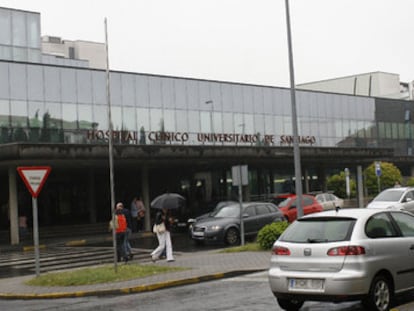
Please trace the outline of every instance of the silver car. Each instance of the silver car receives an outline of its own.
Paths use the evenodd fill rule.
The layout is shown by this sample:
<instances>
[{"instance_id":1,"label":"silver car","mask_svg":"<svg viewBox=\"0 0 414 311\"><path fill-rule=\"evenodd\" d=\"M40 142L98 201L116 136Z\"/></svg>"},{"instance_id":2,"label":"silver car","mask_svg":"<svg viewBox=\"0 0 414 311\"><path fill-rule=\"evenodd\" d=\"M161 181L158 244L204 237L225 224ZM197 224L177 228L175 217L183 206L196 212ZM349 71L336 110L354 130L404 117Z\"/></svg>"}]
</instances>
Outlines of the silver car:
<instances>
[{"instance_id":1,"label":"silver car","mask_svg":"<svg viewBox=\"0 0 414 311\"><path fill-rule=\"evenodd\" d=\"M344 206L344 200L331 193L320 193L315 195L316 200L321 204L324 210L329 210L338 208L343 208Z\"/></svg>"},{"instance_id":2,"label":"silver car","mask_svg":"<svg viewBox=\"0 0 414 311\"><path fill-rule=\"evenodd\" d=\"M384 190L377 195L367 206L369 208L391 208L405 210L414 213L414 187L394 187L396 188L391 188Z\"/></svg>"},{"instance_id":3,"label":"silver car","mask_svg":"<svg viewBox=\"0 0 414 311\"><path fill-rule=\"evenodd\" d=\"M270 267L268 273L270 287L281 308L288 310L299 310L307 300L336 302L350 300L361 300L364 307L368 310L388 311L394 295L414 288L414 215L404 211L385 209L361 209L340 209L336 211L328 211L307 215L292 223L273 245Z\"/></svg>"}]
</instances>

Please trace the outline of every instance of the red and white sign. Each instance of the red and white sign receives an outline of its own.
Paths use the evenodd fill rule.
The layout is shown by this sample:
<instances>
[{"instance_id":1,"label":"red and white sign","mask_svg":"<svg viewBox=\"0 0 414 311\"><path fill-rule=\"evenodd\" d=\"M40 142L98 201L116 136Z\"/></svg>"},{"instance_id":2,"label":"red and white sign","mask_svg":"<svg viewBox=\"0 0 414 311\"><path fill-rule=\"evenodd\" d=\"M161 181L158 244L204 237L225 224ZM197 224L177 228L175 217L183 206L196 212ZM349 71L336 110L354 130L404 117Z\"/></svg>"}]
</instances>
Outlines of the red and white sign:
<instances>
[{"instance_id":1,"label":"red and white sign","mask_svg":"<svg viewBox=\"0 0 414 311\"><path fill-rule=\"evenodd\" d=\"M30 167L18 167L17 170L19 174L23 180L26 186L31 193L32 197L37 198L52 168L48 166L32 166Z\"/></svg>"}]
</instances>

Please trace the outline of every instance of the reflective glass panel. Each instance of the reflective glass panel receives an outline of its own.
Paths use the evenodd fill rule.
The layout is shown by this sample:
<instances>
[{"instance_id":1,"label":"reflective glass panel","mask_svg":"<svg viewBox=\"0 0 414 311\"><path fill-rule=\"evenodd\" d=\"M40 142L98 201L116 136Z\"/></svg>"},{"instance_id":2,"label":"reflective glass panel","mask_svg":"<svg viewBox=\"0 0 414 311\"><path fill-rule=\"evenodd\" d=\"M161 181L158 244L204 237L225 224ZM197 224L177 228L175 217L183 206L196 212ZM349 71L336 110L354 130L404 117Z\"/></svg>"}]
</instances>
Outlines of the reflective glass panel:
<instances>
[{"instance_id":1,"label":"reflective glass panel","mask_svg":"<svg viewBox=\"0 0 414 311\"><path fill-rule=\"evenodd\" d=\"M27 102L25 101L19 101L13 100L10 102L11 114L11 123L13 127L26 127L27 125Z\"/></svg>"},{"instance_id":2,"label":"reflective glass panel","mask_svg":"<svg viewBox=\"0 0 414 311\"><path fill-rule=\"evenodd\" d=\"M135 113L136 109L132 107L123 107L123 130L134 131L138 130L137 129L136 124L136 118Z\"/></svg>"},{"instance_id":3,"label":"reflective glass panel","mask_svg":"<svg viewBox=\"0 0 414 311\"><path fill-rule=\"evenodd\" d=\"M245 126L243 116L243 114L237 113L235 113L234 116L234 123L235 127L233 132L232 130L232 132L240 134L246 134L242 132L245 130Z\"/></svg>"},{"instance_id":4,"label":"reflective glass panel","mask_svg":"<svg viewBox=\"0 0 414 311\"><path fill-rule=\"evenodd\" d=\"M7 99L11 98L10 97L9 90L9 85L10 81L8 71L8 64L6 63L1 63L0 61L0 98Z\"/></svg>"},{"instance_id":5,"label":"reflective glass panel","mask_svg":"<svg viewBox=\"0 0 414 311\"><path fill-rule=\"evenodd\" d=\"M10 45L11 43L11 15L9 10L4 9L0 8L0 44Z\"/></svg>"},{"instance_id":6,"label":"reflective glass panel","mask_svg":"<svg viewBox=\"0 0 414 311\"><path fill-rule=\"evenodd\" d=\"M215 133L221 133L223 132L222 119L222 113L218 112L214 112L213 115L213 128Z\"/></svg>"},{"instance_id":7,"label":"reflective glass panel","mask_svg":"<svg viewBox=\"0 0 414 311\"><path fill-rule=\"evenodd\" d=\"M81 103L92 103L92 84L91 71L87 70L77 70L76 72L77 78L76 76L77 88L77 94L78 102Z\"/></svg>"},{"instance_id":8,"label":"reflective glass panel","mask_svg":"<svg viewBox=\"0 0 414 311\"><path fill-rule=\"evenodd\" d=\"M29 126L32 127L37 127L39 128L43 126L43 116L45 111L44 108L44 104L43 102L35 101L30 101L28 107Z\"/></svg>"},{"instance_id":9,"label":"reflective glass panel","mask_svg":"<svg viewBox=\"0 0 414 311\"><path fill-rule=\"evenodd\" d=\"M164 112L164 130L168 132L174 132L176 131L175 118L175 110L171 110L165 109Z\"/></svg>"},{"instance_id":10,"label":"reflective glass panel","mask_svg":"<svg viewBox=\"0 0 414 311\"><path fill-rule=\"evenodd\" d=\"M121 75L118 73L113 73L113 71L110 75L110 89L111 105L114 106L120 106L122 105L121 94ZM106 85L105 87L104 91L105 89L106 91Z\"/></svg>"},{"instance_id":11,"label":"reflective glass panel","mask_svg":"<svg viewBox=\"0 0 414 311\"><path fill-rule=\"evenodd\" d=\"M161 83L159 78L154 77L150 77L148 78L149 82L149 89L150 107L158 108L156 107L162 107L161 90Z\"/></svg>"},{"instance_id":12,"label":"reflective glass panel","mask_svg":"<svg viewBox=\"0 0 414 311\"><path fill-rule=\"evenodd\" d=\"M44 99L44 95L43 91L44 89L43 78L43 74L42 67L40 66L36 66L28 65L27 68L28 90L28 96L29 100L36 100L43 101Z\"/></svg>"},{"instance_id":13,"label":"reflective glass panel","mask_svg":"<svg viewBox=\"0 0 414 311\"><path fill-rule=\"evenodd\" d=\"M12 48L9 46L0 46L0 59L7 60L12 60Z\"/></svg>"},{"instance_id":14,"label":"reflective glass panel","mask_svg":"<svg viewBox=\"0 0 414 311\"><path fill-rule=\"evenodd\" d=\"M162 93L163 107L168 108L174 108L175 106L174 86L173 79L169 78L161 78Z\"/></svg>"},{"instance_id":15,"label":"reflective glass panel","mask_svg":"<svg viewBox=\"0 0 414 311\"><path fill-rule=\"evenodd\" d=\"M212 129L213 123L212 125L212 120L211 116L212 116L211 112L201 111L200 114L200 120L201 132L206 133L210 133L214 132L214 129Z\"/></svg>"},{"instance_id":16,"label":"reflective glass panel","mask_svg":"<svg viewBox=\"0 0 414 311\"><path fill-rule=\"evenodd\" d=\"M164 121L162 115L162 110L160 109L150 109L150 130L153 131L162 131L164 127Z\"/></svg>"},{"instance_id":17,"label":"reflective glass panel","mask_svg":"<svg viewBox=\"0 0 414 311\"><path fill-rule=\"evenodd\" d=\"M188 131L188 127L187 122L188 114L185 112L181 110L176 110L175 113L176 118L177 122L176 127L177 132L186 132Z\"/></svg>"},{"instance_id":18,"label":"reflective glass panel","mask_svg":"<svg viewBox=\"0 0 414 311\"><path fill-rule=\"evenodd\" d=\"M188 113L189 131L190 132L195 133L200 132L200 115L198 111L189 111Z\"/></svg>"},{"instance_id":19,"label":"reflective glass panel","mask_svg":"<svg viewBox=\"0 0 414 311\"><path fill-rule=\"evenodd\" d=\"M144 130L147 131L150 129L149 118L149 109L145 108L138 108L137 111L137 126L140 131L142 126L143 128L144 126Z\"/></svg>"},{"instance_id":20,"label":"reflective glass panel","mask_svg":"<svg viewBox=\"0 0 414 311\"><path fill-rule=\"evenodd\" d=\"M43 116L43 123L45 123L45 118L47 117L48 119L49 127L58 128L62 128L62 106L60 103L56 103L46 102L45 105L45 113Z\"/></svg>"},{"instance_id":21,"label":"reflective glass panel","mask_svg":"<svg viewBox=\"0 0 414 311\"><path fill-rule=\"evenodd\" d=\"M28 13L26 14L27 28L27 45L32 48L35 48L40 49L40 36L41 38L40 29L40 14L36 14Z\"/></svg>"},{"instance_id":22,"label":"reflective glass panel","mask_svg":"<svg viewBox=\"0 0 414 311\"><path fill-rule=\"evenodd\" d=\"M17 64L11 64L10 67L10 95L12 99L25 100L27 99L27 90L26 69L25 65Z\"/></svg>"},{"instance_id":23,"label":"reflective glass panel","mask_svg":"<svg viewBox=\"0 0 414 311\"><path fill-rule=\"evenodd\" d=\"M119 106L111 106L111 118L113 126L113 130L116 131L118 131L123 130L122 117L122 108Z\"/></svg>"},{"instance_id":24,"label":"reflective glass panel","mask_svg":"<svg viewBox=\"0 0 414 311\"><path fill-rule=\"evenodd\" d=\"M15 61L27 61L27 48L13 47L12 50L12 59Z\"/></svg>"},{"instance_id":25,"label":"reflective glass panel","mask_svg":"<svg viewBox=\"0 0 414 311\"><path fill-rule=\"evenodd\" d=\"M135 106L135 79L134 75L130 74L123 74L121 77L122 84L121 89L122 87L122 105L125 106Z\"/></svg>"},{"instance_id":26,"label":"reflective glass panel","mask_svg":"<svg viewBox=\"0 0 414 311\"><path fill-rule=\"evenodd\" d=\"M13 38L12 36L14 46L27 46L26 32L26 28L25 13L21 11L12 11L12 30Z\"/></svg>"},{"instance_id":27,"label":"reflective glass panel","mask_svg":"<svg viewBox=\"0 0 414 311\"><path fill-rule=\"evenodd\" d=\"M7 100L0 100L0 126L9 126L9 118L10 112L9 101ZM1 13L1 9L0 11Z\"/></svg>"},{"instance_id":28,"label":"reflective glass panel","mask_svg":"<svg viewBox=\"0 0 414 311\"><path fill-rule=\"evenodd\" d=\"M226 133L234 133L234 127L233 114L231 113L223 113L223 132Z\"/></svg>"},{"instance_id":29,"label":"reflective glass panel","mask_svg":"<svg viewBox=\"0 0 414 311\"><path fill-rule=\"evenodd\" d=\"M61 100L64 102L72 103L76 103L77 102L77 98L76 81L75 70L73 69L62 68L61 71L62 86L61 87Z\"/></svg>"},{"instance_id":30,"label":"reflective glass panel","mask_svg":"<svg viewBox=\"0 0 414 311\"><path fill-rule=\"evenodd\" d=\"M107 104L106 95L106 76L104 72L98 71L92 71L92 76L93 96L93 102L99 104Z\"/></svg>"},{"instance_id":31,"label":"reflective glass panel","mask_svg":"<svg viewBox=\"0 0 414 311\"><path fill-rule=\"evenodd\" d=\"M44 67L45 86L45 100L53 102L60 101L60 91L61 87L60 84L60 80L59 69L55 67Z\"/></svg>"},{"instance_id":32,"label":"reflective glass panel","mask_svg":"<svg viewBox=\"0 0 414 311\"><path fill-rule=\"evenodd\" d=\"M63 125L63 129L76 129L78 128L77 123L78 118L77 117L77 109L76 104L71 104L63 103L62 106Z\"/></svg>"},{"instance_id":33,"label":"reflective glass panel","mask_svg":"<svg viewBox=\"0 0 414 311\"><path fill-rule=\"evenodd\" d=\"M104 131L106 131L109 129L108 122L108 117L107 106L105 105L95 105L91 108L93 108L93 119L95 123L97 129Z\"/></svg>"},{"instance_id":34,"label":"reflective glass panel","mask_svg":"<svg viewBox=\"0 0 414 311\"><path fill-rule=\"evenodd\" d=\"M82 129L92 129L93 127L92 122L93 124L92 106L90 105L78 105L79 119L79 128Z\"/></svg>"}]
</instances>

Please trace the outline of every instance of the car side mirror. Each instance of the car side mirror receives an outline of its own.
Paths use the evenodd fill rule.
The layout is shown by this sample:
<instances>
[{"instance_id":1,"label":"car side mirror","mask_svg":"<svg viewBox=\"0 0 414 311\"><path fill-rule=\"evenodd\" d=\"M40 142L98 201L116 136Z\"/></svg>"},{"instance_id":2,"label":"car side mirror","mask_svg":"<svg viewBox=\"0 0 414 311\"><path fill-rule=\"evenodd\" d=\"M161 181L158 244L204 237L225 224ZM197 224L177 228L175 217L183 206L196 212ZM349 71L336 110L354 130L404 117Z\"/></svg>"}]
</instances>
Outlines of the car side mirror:
<instances>
[{"instance_id":1,"label":"car side mirror","mask_svg":"<svg viewBox=\"0 0 414 311\"><path fill-rule=\"evenodd\" d=\"M242 218L246 218L250 216L248 215L250 214L244 213L242 214Z\"/></svg>"},{"instance_id":2,"label":"car side mirror","mask_svg":"<svg viewBox=\"0 0 414 311\"><path fill-rule=\"evenodd\" d=\"M407 198L406 197L405 202L411 202L412 200L412 198Z\"/></svg>"}]
</instances>

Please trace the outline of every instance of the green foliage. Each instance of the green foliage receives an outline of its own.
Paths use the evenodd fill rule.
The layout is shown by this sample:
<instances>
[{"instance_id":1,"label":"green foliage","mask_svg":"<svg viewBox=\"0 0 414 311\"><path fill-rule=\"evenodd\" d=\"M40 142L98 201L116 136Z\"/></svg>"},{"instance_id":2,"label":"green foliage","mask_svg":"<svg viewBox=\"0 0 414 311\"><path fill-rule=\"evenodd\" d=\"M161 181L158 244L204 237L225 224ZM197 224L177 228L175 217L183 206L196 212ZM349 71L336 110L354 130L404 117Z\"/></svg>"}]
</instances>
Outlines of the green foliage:
<instances>
[{"instance_id":1,"label":"green foliage","mask_svg":"<svg viewBox=\"0 0 414 311\"><path fill-rule=\"evenodd\" d=\"M341 172L340 174L333 175L328 178L327 181L327 187L328 189L333 191L335 195L342 198L346 198L347 197L346 190L346 177L345 172ZM350 178L350 197L355 197L356 195L356 182L351 176Z\"/></svg>"},{"instance_id":2,"label":"green foliage","mask_svg":"<svg viewBox=\"0 0 414 311\"><path fill-rule=\"evenodd\" d=\"M379 178L380 189L378 189L378 179L375 172L375 163L373 163L368 167L364 170L365 184L369 195L376 195L381 191L387 188L393 187L396 181L401 183L402 177L400 170L393 164L388 162L380 162L381 171L381 175Z\"/></svg>"},{"instance_id":3,"label":"green foliage","mask_svg":"<svg viewBox=\"0 0 414 311\"><path fill-rule=\"evenodd\" d=\"M272 248L273 244L290 224L286 221L282 221L284 222L274 222L263 227L259 232L257 237L257 241L260 247L265 250L269 250Z\"/></svg>"},{"instance_id":4,"label":"green foliage","mask_svg":"<svg viewBox=\"0 0 414 311\"><path fill-rule=\"evenodd\" d=\"M414 187L414 177L411 177L406 181L406 185L410 187Z\"/></svg>"},{"instance_id":5,"label":"green foliage","mask_svg":"<svg viewBox=\"0 0 414 311\"><path fill-rule=\"evenodd\" d=\"M258 244L259 243L246 243L245 245L241 246L232 247L228 248L225 248L219 251L221 253L231 253L236 252L255 251L262 251L262 250Z\"/></svg>"}]
</instances>

